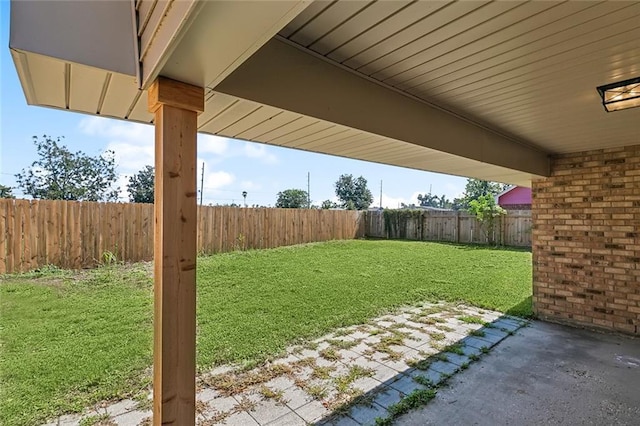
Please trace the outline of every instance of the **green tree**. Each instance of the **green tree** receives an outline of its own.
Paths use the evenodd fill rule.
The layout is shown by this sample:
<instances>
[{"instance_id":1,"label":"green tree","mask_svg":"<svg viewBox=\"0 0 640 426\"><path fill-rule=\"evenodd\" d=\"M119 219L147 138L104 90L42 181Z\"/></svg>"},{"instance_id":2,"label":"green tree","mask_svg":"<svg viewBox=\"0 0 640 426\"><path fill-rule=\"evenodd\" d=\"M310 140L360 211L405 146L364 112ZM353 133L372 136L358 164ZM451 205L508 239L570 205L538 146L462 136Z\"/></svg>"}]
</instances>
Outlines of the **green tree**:
<instances>
[{"instance_id":1,"label":"green tree","mask_svg":"<svg viewBox=\"0 0 640 426\"><path fill-rule=\"evenodd\" d=\"M80 151L73 153L60 143L60 136L54 140L51 136L44 135L41 140L35 136L33 138L39 158L29 167L16 175L18 185L24 193L36 199L70 200L87 201L116 201L118 197L118 189L114 185L116 178L114 155L112 151L106 151L101 155L94 157L89 156Z\"/></svg>"},{"instance_id":2,"label":"green tree","mask_svg":"<svg viewBox=\"0 0 640 426\"><path fill-rule=\"evenodd\" d=\"M373 203L373 197L371 192L367 187L367 180L361 176L356 179L355 180L351 174L344 174L339 177L335 184L335 192L340 202L340 207L351 210L365 210Z\"/></svg>"},{"instance_id":3,"label":"green tree","mask_svg":"<svg viewBox=\"0 0 640 426\"><path fill-rule=\"evenodd\" d=\"M453 204L453 208L457 210L466 210L469 208L471 200L477 200L482 196L489 196L494 197L498 194L503 191L506 186L500 183L468 178L465 188L465 191L462 197L454 199Z\"/></svg>"},{"instance_id":4,"label":"green tree","mask_svg":"<svg viewBox=\"0 0 640 426\"><path fill-rule=\"evenodd\" d=\"M154 203L154 178L155 174L153 166L147 165L144 168L129 178L129 182L127 186L130 202L139 203Z\"/></svg>"},{"instance_id":5,"label":"green tree","mask_svg":"<svg viewBox=\"0 0 640 426\"><path fill-rule=\"evenodd\" d=\"M277 199L275 207L280 208L308 208L308 195L306 191L298 189L287 189L277 194Z\"/></svg>"},{"instance_id":6,"label":"green tree","mask_svg":"<svg viewBox=\"0 0 640 426\"><path fill-rule=\"evenodd\" d=\"M321 205L321 209L332 209L337 208L339 207L337 203L336 203L331 200L327 199L328 200L324 200Z\"/></svg>"},{"instance_id":7,"label":"green tree","mask_svg":"<svg viewBox=\"0 0 640 426\"><path fill-rule=\"evenodd\" d=\"M4 198L7 199L7 198L11 199L15 198L15 197L12 192L12 188L11 187L0 184L0 198Z\"/></svg>"},{"instance_id":8,"label":"green tree","mask_svg":"<svg viewBox=\"0 0 640 426\"><path fill-rule=\"evenodd\" d=\"M448 208L452 208L453 204L444 194L440 197L429 193L427 194L420 194L416 197L420 202L420 206L425 207Z\"/></svg>"},{"instance_id":9,"label":"green tree","mask_svg":"<svg viewBox=\"0 0 640 426\"><path fill-rule=\"evenodd\" d=\"M476 199L481 196L490 195L496 195L503 190L505 185L499 183L476 179L468 179L465 188L465 196L470 199Z\"/></svg>"},{"instance_id":10,"label":"green tree","mask_svg":"<svg viewBox=\"0 0 640 426\"><path fill-rule=\"evenodd\" d=\"M477 220L479 221L484 232L488 243L491 244L496 244L494 232L498 217L507 213L504 209L496 204L494 195L488 194L479 196L478 198L470 201L467 210L471 214L475 215Z\"/></svg>"}]
</instances>

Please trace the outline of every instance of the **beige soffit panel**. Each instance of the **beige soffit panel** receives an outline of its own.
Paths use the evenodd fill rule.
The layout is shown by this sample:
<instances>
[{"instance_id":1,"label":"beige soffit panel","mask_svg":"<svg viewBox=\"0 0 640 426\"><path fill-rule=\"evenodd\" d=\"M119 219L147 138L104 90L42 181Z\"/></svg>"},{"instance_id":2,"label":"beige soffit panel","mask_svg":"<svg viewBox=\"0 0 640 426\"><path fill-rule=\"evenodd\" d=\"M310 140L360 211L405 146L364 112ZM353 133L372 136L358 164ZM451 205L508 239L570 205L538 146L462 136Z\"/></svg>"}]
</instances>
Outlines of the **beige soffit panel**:
<instances>
[{"instance_id":1,"label":"beige soffit panel","mask_svg":"<svg viewBox=\"0 0 640 426\"><path fill-rule=\"evenodd\" d=\"M531 174L479 162L405 142L357 130L322 120L297 114L216 92L210 92L207 98L206 109L208 116L205 121L200 123L199 131L205 133L313 152L408 168L481 178L519 185L530 185Z\"/></svg>"},{"instance_id":2,"label":"beige soffit panel","mask_svg":"<svg viewBox=\"0 0 640 426\"><path fill-rule=\"evenodd\" d=\"M169 55L165 53L168 58L161 70L161 75L201 87L213 88L247 58L258 49L311 3L311 0L281 1L270 0L260 1L205 1L190 23L188 31Z\"/></svg>"},{"instance_id":3,"label":"beige soffit panel","mask_svg":"<svg viewBox=\"0 0 640 426\"><path fill-rule=\"evenodd\" d=\"M38 105L63 109L66 109L66 105L67 97L65 91L67 80L67 75L65 62L45 56L16 50L11 50L12 57L27 100L27 103L31 105Z\"/></svg>"},{"instance_id":4,"label":"beige soffit panel","mask_svg":"<svg viewBox=\"0 0 640 426\"><path fill-rule=\"evenodd\" d=\"M501 15L474 29L490 28L493 32L468 44L462 44L441 55L442 46L422 52L420 54L394 64L403 73L390 73L389 79L394 79L388 83L402 89L411 89L431 79L445 76L450 73L487 61L557 33L561 33L567 26L567 19L576 24L581 20L596 19L601 13L595 3L583 2L555 3L551 2L526 3L510 12L523 15L518 19L505 21L504 17L511 17L511 14ZM463 38L467 32L474 33L473 29L459 35ZM538 12L544 5L550 7ZM457 42L458 36L450 41Z\"/></svg>"},{"instance_id":5,"label":"beige soffit panel","mask_svg":"<svg viewBox=\"0 0 640 426\"><path fill-rule=\"evenodd\" d=\"M100 111L100 115L122 119L126 117L134 100L138 95L139 91L135 77L115 73L111 73L108 85Z\"/></svg>"},{"instance_id":6,"label":"beige soffit panel","mask_svg":"<svg viewBox=\"0 0 640 426\"><path fill-rule=\"evenodd\" d=\"M98 69L80 65L70 64L68 69L70 73L69 84L69 109L77 111L85 111L94 114L98 114L103 96L106 92L110 78L111 73ZM100 80L103 84L99 84Z\"/></svg>"},{"instance_id":7,"label":"beige soffit panel","mask_svg":"<svg viewBox=\"0 0 640 426\"><path fill-rule=\"evenodd\" d=\"M156 3L149 13L150 15L146 25L140 36L140 58L142 73L142 83L140 87L147 88L159 74L162 67L188 29L195 16L199 13L206 2L200 2L196 0L163 0Z\"/></svg>"},{"instance_id":8,"label":"beige soffit panel","mask_svg":"<svg viewBox=\"0 0 640 426\"><path fill-rule=\"evenodd\" d=\"M542 176L549 176L549 160L547 154L530 146L513 140L374 82L299 49L285 41L274 38L216 87L216 91L280 108L371 133L479 161Z\"/></svg>"},{"instance_id":9,"label":"beige soffit panel","mask_svg":"<svg viewBox=\"0 0 640 426\"><path fill-rule=\"evenodd\" d=\"M138 91L139 95L131 106L126 118L135 121L146 123L152 123L154 116L148 110L148 91Z\"/></svg>"},{"instance_id":10,"label":"beige soffit panel","mask_svg":"<svg viewBox=\"0 0 640 426\"><path fill-rule=\"evenodd\" d=\"M137 38L134 32L133 17L133 1L22 1L12 0L10 11L10 48L60 59L66 61L129 75L136 75L138 62L135 50Z\"/></svg>"},{"instance_id":11,"label":"beige soffit panel","mask_svg":"<svg viewBox=\"0 0 640 426\"><path fill-rule=\"evenodd\" d=\"M605 115L595 90L598 85L640 76L640 66L637 60L640 55L640 2L436 2L396 3L400 8L386 10L377 2L351 16L340 16L334 12L341 5L339 1L316 6L313 14L299 16L280 32L281 37L305 42L298 44L351 68L358 73L432 104L437 105L516 140L526 141L548 152L558 153L637 144L640 124L633 113L621 112Z\"/></svg>"},{"instance_id":12,"label":"beige soffit panel","mask_svg":"<svg viewBox=\"0 0 640 426\"><path fill-rule=\"evenodd\" d=\"M224 132L228 137L235 138L242 134L259 125L270 120L282 112L278 109L260 105L252 113L235 123L223 129Z\"/></svg>"}]
</instances>

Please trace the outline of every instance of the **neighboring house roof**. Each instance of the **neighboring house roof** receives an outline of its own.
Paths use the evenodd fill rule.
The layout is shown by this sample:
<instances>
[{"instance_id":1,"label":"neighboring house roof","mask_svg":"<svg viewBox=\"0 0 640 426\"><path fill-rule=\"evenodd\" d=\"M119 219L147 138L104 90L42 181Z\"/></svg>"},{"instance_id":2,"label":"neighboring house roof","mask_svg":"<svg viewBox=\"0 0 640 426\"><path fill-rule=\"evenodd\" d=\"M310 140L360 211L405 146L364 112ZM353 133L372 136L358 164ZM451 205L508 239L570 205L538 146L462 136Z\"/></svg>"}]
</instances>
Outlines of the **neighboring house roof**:
<instances>
[{"instance_id":1,"label":"neighboring house roof","mask_svg":"<svg viewBox=\"0 0 640 426\"><path fill-rule=\"evenodd\" d=\"M505 190L500 193L496 195L495 200L497 205L526 205L531 204L532 197L530 188L523 187L519 186L511 186Z\"/></svg>"}]
</instances>

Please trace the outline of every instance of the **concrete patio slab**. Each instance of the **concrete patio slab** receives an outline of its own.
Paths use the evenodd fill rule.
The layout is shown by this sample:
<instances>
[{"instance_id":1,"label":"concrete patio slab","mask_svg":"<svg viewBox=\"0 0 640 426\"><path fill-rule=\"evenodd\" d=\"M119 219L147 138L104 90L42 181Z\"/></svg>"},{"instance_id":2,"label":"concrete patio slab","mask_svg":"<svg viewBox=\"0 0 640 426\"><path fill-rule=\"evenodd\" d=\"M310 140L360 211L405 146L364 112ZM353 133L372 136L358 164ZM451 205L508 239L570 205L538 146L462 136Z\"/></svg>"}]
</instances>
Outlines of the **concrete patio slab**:
<instances>
[{"instance_id":1,"label":"concrete patio slab","mask_svg":"<svg viewBox=\"0 0 640 426\"><path fill-rule=\"evenodd\" d=\"M402 426L453 424L498 425L514 424L523 425L557 424L566 425L637 425L640 418L640 339L577 329L543 322L534 322L523 328L494 349L478 363L472 363L468 370L454 376L429 404L398 419L395 424Z\"/></svg>"}]
</instances>

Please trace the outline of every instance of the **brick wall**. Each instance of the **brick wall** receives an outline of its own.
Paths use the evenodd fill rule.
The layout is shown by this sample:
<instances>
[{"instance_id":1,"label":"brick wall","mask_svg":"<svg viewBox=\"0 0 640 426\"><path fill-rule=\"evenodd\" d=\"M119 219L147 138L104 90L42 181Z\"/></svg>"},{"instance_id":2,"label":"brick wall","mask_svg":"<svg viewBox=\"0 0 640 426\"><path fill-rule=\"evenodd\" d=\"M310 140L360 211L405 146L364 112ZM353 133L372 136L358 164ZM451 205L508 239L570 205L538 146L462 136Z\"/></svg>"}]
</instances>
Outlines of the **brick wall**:
<instances>
[{"instance_id":1,"label":"brick wall","mask_svg":"<svg viewBox=\"0 0 640 426\"><path fill-rule=\"evenodd\" d=\"M584 152L558 156L552 160L552 174L550 178L534 180L532 208L533 228L533 292L534 310L540 318L592 327L611 329L625 333L640 334L640 145L621 148Z\"/></svg>"}]
</instances>

